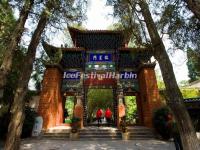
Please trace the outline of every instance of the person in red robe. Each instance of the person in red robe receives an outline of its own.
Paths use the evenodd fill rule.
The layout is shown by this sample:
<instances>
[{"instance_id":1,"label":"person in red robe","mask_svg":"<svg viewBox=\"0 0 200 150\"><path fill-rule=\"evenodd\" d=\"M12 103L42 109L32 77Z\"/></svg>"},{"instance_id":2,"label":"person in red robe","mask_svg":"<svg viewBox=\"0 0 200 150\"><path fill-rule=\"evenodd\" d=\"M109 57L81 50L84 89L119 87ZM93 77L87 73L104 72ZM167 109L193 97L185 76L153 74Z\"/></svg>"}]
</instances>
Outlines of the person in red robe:
<instances>
[{"instance_id":1,"label":"person in red robe","mask_svg":"<svg viewBox=\"0 0 200 150\"><path fill-rule=\"evenodd\" d=\"M98 128L100 126L101 120L103 113L102 109L99 108L96 113L96 117L98 122Z\"/></svg>"},{"instance_id":2,"label":"person in red robe","mask_svg":"<svg viewBox=\"0 0 200 150\"><path fill-rule=\"evenodd\" d=\"M108 126L110 126L112 117L112 113L110 109L108 107L105 112L106 122L107 120Z\"/></svg>"}]
</instances>

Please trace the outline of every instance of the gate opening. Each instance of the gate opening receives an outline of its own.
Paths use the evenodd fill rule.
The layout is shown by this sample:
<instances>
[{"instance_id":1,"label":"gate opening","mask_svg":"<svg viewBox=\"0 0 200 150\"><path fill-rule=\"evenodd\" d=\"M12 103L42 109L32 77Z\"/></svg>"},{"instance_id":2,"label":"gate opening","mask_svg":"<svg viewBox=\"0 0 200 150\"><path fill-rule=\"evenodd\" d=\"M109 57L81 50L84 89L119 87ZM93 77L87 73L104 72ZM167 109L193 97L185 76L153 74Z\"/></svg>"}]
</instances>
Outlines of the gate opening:
<instances>
[{"instance_id":1,"label":"gate opening","mask_svg":"<svg viewBox=\"0 0 200 150\"><path fill-rule=\"evenodd\" d=\"M106 124L105 115L105 111L108 107L111 111L112 113L112 117L111 122L112 124L114 119L113 114L114 114L113 111L113 90L111 89L88 89L87 98L87 124L90 125L97 125L96 113L99 108L103 110L102 120L102 124Z\"/></svg>"},{"instance_id":2,"label":"gate opening","mask_svg":"<svg viewBox=\"0 0 200 150\"><path fill-rule=\"evenodd\" d=\"M75 96L66 96L64 103L64 123L71 123L71 121L73 117L73 112L75 104Z\"/></svg>"},{"instance_id":3,"label":"gate opening","mask_svg":"<svg viewBox=\"0 0 200 150\"><path fill-rule=\"evenodd\" d=\"M126 123L129 125L134 125L138 123L138 118L137 107L136 96L125 96L124 99L125 99L126 113Z\"/></svg>"}]
</instances>

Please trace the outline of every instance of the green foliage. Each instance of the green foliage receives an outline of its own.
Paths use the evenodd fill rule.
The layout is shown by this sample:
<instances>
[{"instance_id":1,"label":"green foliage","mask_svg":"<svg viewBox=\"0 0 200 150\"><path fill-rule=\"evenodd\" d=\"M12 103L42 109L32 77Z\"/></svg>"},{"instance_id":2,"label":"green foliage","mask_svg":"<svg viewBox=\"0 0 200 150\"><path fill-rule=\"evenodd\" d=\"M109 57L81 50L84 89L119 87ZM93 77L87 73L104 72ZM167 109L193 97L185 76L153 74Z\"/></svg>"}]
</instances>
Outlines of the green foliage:
<instances>
[{"instance_id":1,"label":"green foliage","mask_svg":"<svg viewBox=\"0 0 200 150\"><path fill-rule=\"evenodd\" d=\"M70 124L72 123L72 121L69 117L69 119L65 119L65 123Z\"/></svg>"},{"instance_id":2,"label":"green foliage","mask_svg":"<svg viewBox=\"0 0 200 150\"><path fill-rule=\"evenodd\" d=\"M188 48L187 51L187 59L188 57L187 65L189 73L190 82L192 82L199 79L200 77L200 67L199 69L200 61L200 55L197 55L199 54L190 48Z\"/></svg>"},{"instance_id":3,"label":"green foliage","mask_svg":"<svg viewBox=\"0 0 200 150\"><path fill-rule=\"evenodd\" d=\"M19 75L20 77L20 73L19 69L21 66L21 62L22 64L24 56L23 49L23 48L19 49L15 51L15 56L13 60L13 63L11 71L7 77L7 83L5 87L4 88L3 98L1 99L0 100L0 105L1 103L4 104L10 104L13 100L15 90L17 86Z\"/></svg>"},{"instance_id":4,"label":"green foliage","mask_svg":"<svg viewBox=\"0 0 200 150\"><path fill-rule=\"evenodd\" d=\"M78 130L80 127L80 122L78 122L82 119L75 117L74 116L71 120L72 126L71 132L74 133L78 132Z\"/></svg>"},{"instance_id":5,"label":"green foliage","mask_svg":"<svg viewBox=\"0 0 200 150\"><path fill-rule=\"evenodd\" d=\"M182 95L184 99L191 98L196 98L200 97L200 91L198 89L192 88L182 88L180 89L182 94ZM167 96L166 91L167 90L160 90L159 93L161 97L161 100L164 102L162 103L166 103Z\"/></svg>"},{"instance_id":6,"label":"green foliage","mask_svg":"<svg viewBox=\"0 0 200 150\"><path fill-rule=\"evenodd\" d=\"M183 98L193 98L200 97L200 90L193 88L181 88L181 92L183 96Z\"/></svg>"},{"instance_id":7,"label":"green foliage","mask_svg":"<svg viewBox=\"0 0 200 150\"><path fill-rule=\"evenodd\" d=\"M163 0L153 0L151 4L154 10L153 13L158 17L156 18L160 18L158 22L157 21L157 25L160 30L162 34L167 34L173 45L172 50L175 47L179 48L178 49L186 51L188 47L192 47L196 52L198 51L199 53L199 41L200 43L199 35L200 31L199 24L200 26L200 21L192 15L190 11L188 11L187 6L184 1L168 0L169 1Z\"/></svg>"},{"instance_id":8,"label":"green foliage","mask_svg":"<svg viewBox=\"0 0 200 150\"><path fill-rule=\"evenodd\" d=\"M74 96L67 96L65 104L65 108L67 111L70 119L71 118L73 117L74 101Z\"/></svg>"},{"instance_id":9,"label":"green foliage","mask_svg":"<svg viewBox=\"0 0 200 150\"><path fill-rule=\"evenodd\" d=\"M76 117L73 117L71 120L72 123L76 123L80 121L80 118Z\"/></svg>"},{"instance_id":10,"label":"green foliage","mask_svg":"<svg viewBox=\"0 0 200 150\"><path fill-rule=\"evenodd\" d=\"M12 9L11 8L8 3L8 1L0 1L0 64L2 63L2 59L5 53L5 48L10 41L12 32L14 29L16 21L13 15Z\"/></svg>"},{"instance_id":11,"label":"green foliage","mask_svg":"<svg viewBox=\"0 0 200 150\"><path fill-rule=\"evenodd\" d=\"M126 111L126 122L130 124L132 124L136 123L137 111L136 97L134 96L125 96Z\"/></svg>"},{"instance_id":12,"label":"green foliage","mask_svg":"<svg viewBox=\"0 0 200 150\"><path fill-rule=\"evenodd\" d=\"M114 10L113 15L115 17L119 20L120 23L114 27L118 28L124 31L125 34L127 39L130 39L130 45L134 47L140 47L144 46L149 43L147 38L146 35L145 30L143 30L145 26L144 22L142 22L139 18L139 16L136 10L137 6L136 8L137 3L136 1L132 1L116 0L107 0L107 5L112 6Z\"/></svg>"}]
</instances>

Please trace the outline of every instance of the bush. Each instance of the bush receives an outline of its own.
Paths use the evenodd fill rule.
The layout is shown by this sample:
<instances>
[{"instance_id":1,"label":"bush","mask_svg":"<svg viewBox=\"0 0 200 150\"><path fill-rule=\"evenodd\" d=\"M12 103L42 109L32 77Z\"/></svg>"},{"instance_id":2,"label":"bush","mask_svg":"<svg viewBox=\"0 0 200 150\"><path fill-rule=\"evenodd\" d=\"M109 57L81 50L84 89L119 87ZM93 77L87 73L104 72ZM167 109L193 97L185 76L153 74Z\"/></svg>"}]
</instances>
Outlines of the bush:
<instances>
[{"instance_id":1,"label":"bush","mask_svg":"<svg viewBox=\"0 0 200 150\"><path fill-rule=\"evenodd\" d=\"M73 117L71 120L72 123L76 123L80 121L80 118L76 117Z\"/></svg>"},{"instance_id":2,"label":"bush","mask_svg":"<svg viewBox=\"0 0 200 150\"><path fill-rule=\"evenodd\" d=\"M126 116L124 116L123 118L122 116L120 123L120 127L123 133L127 132L126 121Z\"/></svg>"},{"instance_id":3,"label":"bush","mask_svg":"<svg viewBox=\"0 0 200 150\"><path fill-rule=\"evenodd\" d=\"M35 118L37 115L37 114L32 108L28 107L26 107L25 110L25 118L23 126L21 138L26 138L31 136L32 131L34 124Z\"/></svg>"},{"instance_id":4,"label":"bush","mask_svg":"<svg viewBox=\"0 0 200 150\"><path fill-rule=\"evenodd\" d=\"M159 109L158 109L154 112L153 119L153 124L156 131L161 135L163 139L167 140L171 138L172 134L173 126L174 121L173 123L172 118L172 114L169 109L168 107L163 107Z\"/></svg>"},{"instance_id":5,"label":"bush","mask_svg":"<svg viewBox=\"0 0 200 150\"><path fill-rule=\"evenodd\" d=\"M79 122L81 119L77 117L73 117L71 120L72 124L72 127L71 132L74 133L78 132L78 128L80 128L80 123Z\"/></svg>"},{"instance_id":6,"label":"bush","mask_svg":"<svg viewBox=\"0 0 200 150\"><path fill-rule=\"evenodd\" d=\"M65 119L65 123L71 124L72 123L71 119Z\"/></svg>"}]
</instances>

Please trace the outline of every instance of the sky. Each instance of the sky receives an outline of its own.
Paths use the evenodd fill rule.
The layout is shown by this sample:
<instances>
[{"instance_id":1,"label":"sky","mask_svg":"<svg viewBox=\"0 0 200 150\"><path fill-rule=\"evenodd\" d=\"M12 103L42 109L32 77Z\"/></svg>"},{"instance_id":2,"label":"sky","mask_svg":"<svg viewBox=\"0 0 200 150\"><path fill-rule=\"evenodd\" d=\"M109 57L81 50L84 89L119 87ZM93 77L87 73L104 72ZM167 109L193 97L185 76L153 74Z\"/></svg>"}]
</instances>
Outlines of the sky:
<instances>
[{"instance_id":1,"label":"sky","mask_svg":"<svg viewBox=\"0 0 200 150\"><path fill-rule=\"evenodd\" d=\"M106 29L111 25L116 22L112 16L108 14L112 14L113 10L112 7L108 6L105 6L106 2L106 0L89 0L88 4L87 17L87 21L86 21L82 24L88 29ZM187 60L186 55L183 51L179 50L178 50L171 54L169 54L169 55L173 65L175 75L178 82L182 81L183 80L188 80L188 70L186 64ZM164 41L166 48L170 46L170 42L167 40ZM158 71L159 71L159 69L158 64L155 69Z\"/></svg>"}]
</instances>

